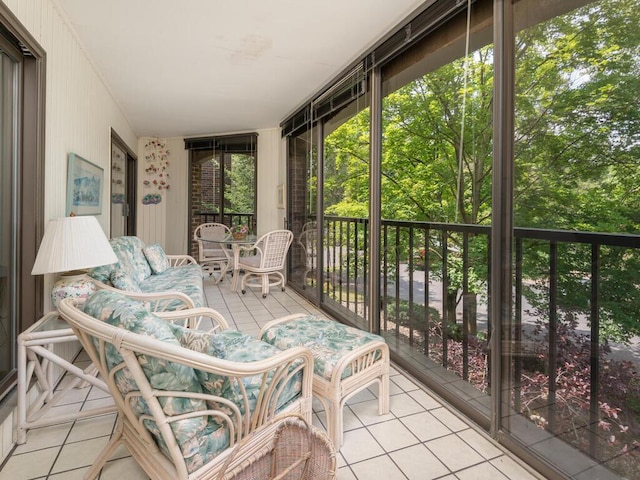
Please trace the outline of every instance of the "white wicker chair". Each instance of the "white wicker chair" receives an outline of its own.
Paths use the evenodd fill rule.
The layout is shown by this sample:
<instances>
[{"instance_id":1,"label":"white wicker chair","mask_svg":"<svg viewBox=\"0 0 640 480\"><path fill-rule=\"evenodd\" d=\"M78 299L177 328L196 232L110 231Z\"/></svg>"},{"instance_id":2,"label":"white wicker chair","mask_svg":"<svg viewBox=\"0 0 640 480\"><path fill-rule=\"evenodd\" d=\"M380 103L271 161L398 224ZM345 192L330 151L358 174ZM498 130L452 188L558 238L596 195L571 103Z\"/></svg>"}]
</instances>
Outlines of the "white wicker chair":
<instances>
[{"instance_id":1,"label":"white wicker chair","mask_svg":"<svg viewBox=\"0 0 640 480\"><path fill-rule=\"evenodd\" d=\"M244 295L247 286L254 287L261 287L263 299L266 297L271 286L281 285L282 291L285 291L285 278L283 274L287 253L293 240L293 233L288 230L275 230L264 235L257 240L254 245L246 247L239 247L240 253L244 251L247 255L239 257L238 268L245 272L241 282L241 290ZM252 283L247 280L255 276L259 277L260 282Z\"/></svg>"},{"instance_id":2,"label":"white wicker chair","mask_svg":"<svg viewBox=\"0 0 640 480\"><path fill-rule=\"evenodd\" d=\"M242 363L225 360L113 326L81 311L82 299L64 299L59 306L60 315L69 323L112 393L118 414L116 428L110 441L85 475L85 479L95 479L110 457L122 443L150 478L168 480L216 479L222 469L234 470L262 454L273 438L278 426L274 419L281 413L299 413L307 420L311 421L311 403L313 360L309 349L296 348L256 362ZM167 362L195 369L200 374L207 373L222 376L231 381L240 398L233 401L208 393L170 391L152 387L142 367L150 362ZM181 421L210 422L213 418L227 429L229 446L206 463L189 471L177 441ZM301 393L278 413L274 409L284 385L301 373ZM206 402L207 409L171 415L165 413L162 406L175 400L187 402ZM197 315L188 310L162 314L167 320L178 320L181 315L190 318L208 316L224 329L226 324L213 309L199 309ZM256 398L248 398L243 379L253 376L260 391ZM118 371L131 376L137 388L122 394L122 378L118 384ZM153 422L165 447L165 452L158 445L157 440L144 425ZM144 399L148 412L142 416L132 408ZM242 450L235 453L231 462L226 462L235 445L244 439ZM248 412L250 401L257 402L249 415L242 414L238 406L243 404L243 411ZM120 355L121 363L112 366L114 351Z\"/></svg>"},{"instance_id":3,"label":"white wicker chair","mask_svg":"<svg viewBox=\"0 0 640 480\"><path fill-rule=\"evenodd\" d=\"M219 223L205 223L198 226L195 230L193 236L194 240L197 241L199 250L198 261L203 268L203 270L211 275L214 272L216 264L219 269L219 275L215 282L218 283L223 279L230 266L232 257L230 250L224 244L215 242L231 237L231 231L226 225Z\"/></svg>"},{"instance_id":4,"label":"white wicker chair","mask_svg":"<svg viewBox=\"0 0 640 480\"><path fill-rule=\"evenodd\" d=\"M316 228L307 228L302 231L297 242L300 246L305 256L305 269L302 274L302 288L305 289L307 285L307 277L314 274L317 264L317 239L318 237Z\"/></svg>"}]
</instances>

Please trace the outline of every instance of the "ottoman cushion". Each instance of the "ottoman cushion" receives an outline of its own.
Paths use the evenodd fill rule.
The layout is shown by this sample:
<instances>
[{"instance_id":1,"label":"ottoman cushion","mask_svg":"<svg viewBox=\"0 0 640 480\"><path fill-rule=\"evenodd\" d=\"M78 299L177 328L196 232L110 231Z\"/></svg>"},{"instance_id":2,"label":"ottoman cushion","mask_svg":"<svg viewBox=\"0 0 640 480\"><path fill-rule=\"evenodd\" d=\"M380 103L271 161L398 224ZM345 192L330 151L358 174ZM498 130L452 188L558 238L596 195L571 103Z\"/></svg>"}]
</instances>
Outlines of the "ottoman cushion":
<instances>
[{"instance_id":1,"label":"ottoman cushion","mask_svg":"<svg viewBox=\"0 0 640 480\"><path fill-rule=\"evenodd\" d=\"M303 346L310 349L314 358L314 373L330 381L335 366L343 356L351 352L355 349L372 341L384 341L382 337L331 320L323 319L312 315L311 315L274 325L263 333L262 340L273 345L282 351L297 346ZM342 375L342 380L352 375L351 367L347 367Z\"/></svg>"}]
</instances>

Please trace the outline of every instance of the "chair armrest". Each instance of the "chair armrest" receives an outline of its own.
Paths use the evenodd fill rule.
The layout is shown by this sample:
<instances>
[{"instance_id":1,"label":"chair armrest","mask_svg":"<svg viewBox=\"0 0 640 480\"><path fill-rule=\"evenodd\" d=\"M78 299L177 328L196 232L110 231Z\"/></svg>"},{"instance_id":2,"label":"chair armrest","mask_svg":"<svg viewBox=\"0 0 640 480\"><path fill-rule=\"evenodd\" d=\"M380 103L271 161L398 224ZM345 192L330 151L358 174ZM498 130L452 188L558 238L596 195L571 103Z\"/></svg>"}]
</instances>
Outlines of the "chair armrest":
<instances>
[{"instance_id":1,"label":"chair armrest","mask_svg":"<svg viewBox=\"0 0 640 480\"><path fill-rule=\"evenodd\" d=\"M188 255L166 255L169 260L171 267L175 267L180 266L192 264L197 264L197 262L192 256Z\"/></svg>"},{"instance_id":2,"label":"chair armrest","mask_svg":"<svg viewBox=\"0 0 640 480\"><path fill-rule=\"evenodd\" d=\"M204 319L207 318L212 320L213 327L205 332L212 333L226 330L230 327L221 313L209 307L199 307L201 308L196 308L174 311L155 312L157 317L173 322L182 321L191 329L198 329Z\"/></svg>"},{"instance_id":3,"label":"chair armrest","mask_svg":"<svg viewBox=\"0 0 640 480\"><path fill-rule=\"evenodd\" d=\"M98 289L108 290L119 293L137 301L148 302L150 306L150 310L156 313L166 311L167 307L176 301L180 301L182 305L177 308L173 308L172 310L194 309L196 306L191 298L187 295L181 292L176 291L154 292L138 292L122 290L106 284L98 280L92 279Z\"/></svg>"}]
</instances>

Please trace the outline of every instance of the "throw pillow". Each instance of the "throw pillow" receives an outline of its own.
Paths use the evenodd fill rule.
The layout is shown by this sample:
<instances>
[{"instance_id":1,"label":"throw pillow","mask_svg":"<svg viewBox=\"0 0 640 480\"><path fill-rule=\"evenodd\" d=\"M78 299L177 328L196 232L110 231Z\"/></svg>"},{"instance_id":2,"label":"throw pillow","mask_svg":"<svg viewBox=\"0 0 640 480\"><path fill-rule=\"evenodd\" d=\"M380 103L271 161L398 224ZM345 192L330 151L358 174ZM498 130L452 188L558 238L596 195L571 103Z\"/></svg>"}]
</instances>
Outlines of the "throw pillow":
<instances>
[{"instance_id":1,"label":"throw pillow","mask_svg":"<svg viewBox=\"0 0 640 480\"><path fill-rule=\"evenodd\" d=\"M160 245L156 243L143 248L143 252L154 274L159 274L164 272L170 266L169 261L164 251Z\"/></svg>"},{"instance_id":2,"label":"throw pillow","mask_svg":"<svg viewBox=\"0 0 640 480\"><path fill-rule=\"evenodd\" d=\"M117 268L111 272L110 280L113 286L121 290L133 292L141 292L137 282L132 278L126 270Z\"/></svg>"}]
</instances>

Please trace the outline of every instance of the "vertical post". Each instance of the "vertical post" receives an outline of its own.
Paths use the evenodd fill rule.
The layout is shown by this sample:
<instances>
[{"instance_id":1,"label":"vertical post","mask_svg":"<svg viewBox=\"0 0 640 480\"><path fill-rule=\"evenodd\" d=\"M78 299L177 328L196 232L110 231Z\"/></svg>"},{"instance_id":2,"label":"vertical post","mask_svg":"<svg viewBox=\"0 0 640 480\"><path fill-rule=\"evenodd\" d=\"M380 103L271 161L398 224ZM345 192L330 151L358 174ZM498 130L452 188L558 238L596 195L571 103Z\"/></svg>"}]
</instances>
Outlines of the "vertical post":
<instances>
[{"instance_id":1,"label":"vertical post","mask_svg":"<svg viewBox=\"0 0 640 480\"><path fill-rule=\"evenodd\" d=\"M502 425L503 408L508 408L510 396L509 356L502 351L503 339L509 340L512 297L511 289L512 279L513 203L513 148L514 126L514 85L515 79L514 50L513 6L511 0L494 0L494 25L493 30L494 58L493 158L491 247L491 290L493 295L490 314L492 319L491 344L491 379L492 413L490 429L492 436L496 436Z\"/></svg>"},{"instance_id":2,"label":"vertical post","mask_svg":"<svg viewBox=\"0 0 640 480\"><path fill-rule=\"evenodd\" d=\"M317 122L316 130L317 130L317 182L316 215L317 247L317 256L316 277L317 301L319 306L324 300L324 287L323 278L326 259L325 256L325 225L323 205L324 203L324 174L323 170L324 160L324 143L323 134L324 130L321 122ZM313 149L311 145L309 156L313 155ZM313 104L310 115L313 116ZM313 129L313 121L311 125Z\"/></svg>"},{"instance_id":3,"label":"vertical post","mask_svg":"<svg viewBox=\"0 0 640 480\"><path fill-rule=\"evenodd\" d=\"M589 452L592 458L598 458L598 434L599 408L600 388L599 375L600 371L599 310L599 297L600 247L595 242L592 246L591 259L591 295L590 299L591 309L591 349L590 372L590 419L589 428L590 432L589 441Z\"/></svg>"},{"instance_id":4,"label":"vertical post","mask_svg":"<svg viewBox=\"0 0 640 480\"><path fill-rule=\"evenodd\" d=\"M370 183L369 210L369 236L371 240L369 250L369 259L368 263L370 271L368 287L369 291L368 299L369 313L369 330L376 333L380 333L380 276L379 272L381 227L381 148L382 126L382 84L380 67L375 67L370 74L371 89L370 118L370 164L369 179Z\"/></svg>"}]
</instances>

